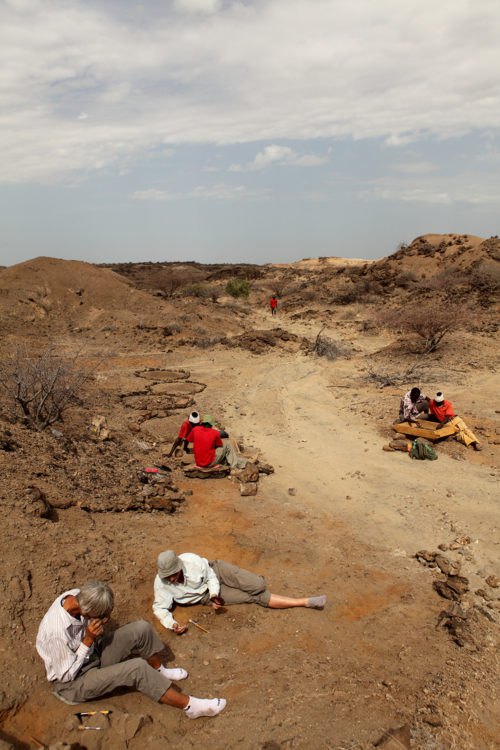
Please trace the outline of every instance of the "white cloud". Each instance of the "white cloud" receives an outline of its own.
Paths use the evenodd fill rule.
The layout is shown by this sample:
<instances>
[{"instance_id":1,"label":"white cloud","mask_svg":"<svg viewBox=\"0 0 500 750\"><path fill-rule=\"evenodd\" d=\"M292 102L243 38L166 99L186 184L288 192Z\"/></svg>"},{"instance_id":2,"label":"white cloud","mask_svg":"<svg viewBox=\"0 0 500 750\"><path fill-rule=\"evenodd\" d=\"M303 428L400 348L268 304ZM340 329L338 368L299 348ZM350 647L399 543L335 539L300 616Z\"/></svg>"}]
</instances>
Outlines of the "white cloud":
<instances>
[{"instance_id":1,"label":"white cloud","mask_svg":"<svg viewBox=\"0 0 500 750\"><path fill-rule=\"evenodd\" d=\"M136 200L149 201L169 201L189 198L210 199L229 201L239 200L243 199L248 200L262 200L267 198L269 194L267 189L253 190L241 185L233 185L225 183L217 183L210 186L199 185L192 190L187 192L174 194L155 189L140 190L136 191L132 194L132 198Z\"/></svg>"},{"instance_id":2,"label":"white cloud","mask_svg":"<svg viewBox=\"0 0 500 750\"><path fill-rule=\"evenodd\" d=\"M62 180L69 174L121 168L122 163L154 147L196 143L229 144L327 138L382 138L388 146L400 146L424 136L453 137L478 129L498 130L500 119L500 16L497 0L477 0L473 3L458 3L454 0L385 1L359 0L275 0L223 3L218 0L177 0L173 3L152 4L148 13L129 3L104 3L100 0L4 0L0 7L0 180L6 183ZM274 158L264 149L249 168L257 170L272 162L312 167L314 155Z\"/></svg>"},{"instance_id":3,"label":"white cloud","mask_svg":"<svg viewBox=\"0 0 500 750\"><path fill-rule=\"evenodd\" d=\"M174 6L177 10L189 13L200 13L209 14L217 12L221 8L222 4L221 0L174 0Z\"/></svg>"},{"instance_id":4,"label":"white cloud","mask_svg":"<svg viewBox=\"0 0 500 750\"><path fill-rule=\"evenodd\" d=\"M467 172L450 177L434 176L420 177L416 176L413 180L388 178L370 183L368 187L360 193L360 197L367 199L377 199L413 203L450 205L467 204L490 210L495 206L500 209L500 181L496 174L484 174L480 176L472 173Z\"/></svg>"},{"instance_id":5,"label":"white cloud","mask_svg":"<svg viewBox=\"0 0 500 750\"><path fill-rule=\"evenodd\" d=\"M436 168L434 164L428 161L423 161L405 162L397 163L393 164L393 169L396 171L407 174L425 174L434 171Z\"/></svg>"},{"instance_id":6,"label":"white cloud","mask_svg":"<svg viewBox=\"0 0 500 750\"><path fill-rule=\"evenodd\" d=\"M276 145L269 145L257 154L253 161L243 165L234 164L229 167L229 171L256 171L264 169L272 164L286 165L306 167L318 166L326 163L327 159L310 154L299 155L289 147Z\"/></svg>"},{"instance_id":7,"label":"white cloud","mask_svg":"<svg viewBox=\"0 0 500 750\"><path fill-rule=\"evenodd\" d=\"M162 202L174 200L178 197L167 192L155 189L148 189L146 190L138 190L133 193L132 198L136 200Z\"/></svg>"}]
</instances>

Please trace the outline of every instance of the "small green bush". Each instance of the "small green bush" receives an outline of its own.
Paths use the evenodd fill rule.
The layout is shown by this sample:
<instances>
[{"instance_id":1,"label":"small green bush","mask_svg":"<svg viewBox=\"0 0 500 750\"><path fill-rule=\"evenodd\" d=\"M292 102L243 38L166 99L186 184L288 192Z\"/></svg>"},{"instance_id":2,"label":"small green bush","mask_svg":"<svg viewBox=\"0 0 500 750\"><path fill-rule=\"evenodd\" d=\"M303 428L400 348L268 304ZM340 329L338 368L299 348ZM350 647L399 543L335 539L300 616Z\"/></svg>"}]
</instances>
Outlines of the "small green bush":
<instances>
[{"instance_id":1,"label":"small green bush","mask_svg":"<svg viewBox=\"0 0 500 750\"><path fill-rule=\"evenodd\" d=\"M244 298L248 298L250 290L250 284L247 280L241 279L234 279L226 283L225 289L226 293L235 298L243 297Z\"/></svg>"}]
</instances>

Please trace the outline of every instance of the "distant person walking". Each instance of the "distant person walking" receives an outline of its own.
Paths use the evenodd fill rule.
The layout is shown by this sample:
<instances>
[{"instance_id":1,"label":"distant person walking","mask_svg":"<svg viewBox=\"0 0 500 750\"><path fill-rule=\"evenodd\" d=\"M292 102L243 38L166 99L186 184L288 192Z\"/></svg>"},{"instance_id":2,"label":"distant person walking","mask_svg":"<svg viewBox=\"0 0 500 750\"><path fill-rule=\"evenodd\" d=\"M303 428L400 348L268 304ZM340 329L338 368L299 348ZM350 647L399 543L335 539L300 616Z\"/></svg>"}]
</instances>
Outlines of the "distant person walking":
<instances>
[{"instance_id":1,"label":"distant person walking","mask_svg":"<svg viewBox=\"0 0 500 750\"><path fill-rule=\"evenodd\" d=\"M277 306L277 300L276 295L273 295L270 300L270 306L271 312L273 316L276 314Z\"/></svg>"}]
</instances>

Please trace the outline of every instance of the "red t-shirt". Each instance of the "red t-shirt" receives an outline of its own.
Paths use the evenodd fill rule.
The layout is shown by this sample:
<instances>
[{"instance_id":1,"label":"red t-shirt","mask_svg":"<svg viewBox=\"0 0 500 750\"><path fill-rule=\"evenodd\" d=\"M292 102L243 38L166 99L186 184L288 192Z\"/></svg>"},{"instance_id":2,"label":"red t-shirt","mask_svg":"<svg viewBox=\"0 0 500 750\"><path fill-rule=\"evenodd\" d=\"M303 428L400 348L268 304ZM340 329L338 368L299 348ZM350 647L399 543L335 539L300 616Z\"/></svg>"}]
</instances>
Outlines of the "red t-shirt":
<instances>
[{"instance_id":1,"label":"red t-shirt","mask_svg":"<svg viewBox=\"0 0 500 750\"><path fill-rule=\"evenodd\" d=\"M193 427L192 423L190 423L188 419L182 423L182 424L179 431L178 438L182 439L186 439L189 433Z\"/></svg>"},{"instance_id":2,"label":"red t-shirt","mask_svg":"<svg viewBox=\"0 0 500 750\"><path fill-rule=\"evenodd\" d=\"M271 308L276 308L277 306L277 299L273 298L271 298L270 303Z\"/></svg>"},{"instance_id":3,"label":"red t-shirt","mask_svg":"<svg viewBox=\"0 0 500 750\"><path fill-rule=\"evenodd\" d=\"M430 410L435 416L439 422L443 422L446 417L453 418L455 415L452 406L451 402L444 400L441 404L437 404L435 400L431 399L429 403Z\"/></svg>"},{"instance_id":4,"label":"red t-shirt","mask_svg":"<svg viewBox=\"0 0 500 750\"><path fill-rule=\"evenodd\" d=\"M198 466L207 466L213 462L215 458L215 447L219 447L223 445L219 433L216 429L199 425L193 428L187 437L188 441L193 443L195 461Z\"/></svg>"}]
</instances>

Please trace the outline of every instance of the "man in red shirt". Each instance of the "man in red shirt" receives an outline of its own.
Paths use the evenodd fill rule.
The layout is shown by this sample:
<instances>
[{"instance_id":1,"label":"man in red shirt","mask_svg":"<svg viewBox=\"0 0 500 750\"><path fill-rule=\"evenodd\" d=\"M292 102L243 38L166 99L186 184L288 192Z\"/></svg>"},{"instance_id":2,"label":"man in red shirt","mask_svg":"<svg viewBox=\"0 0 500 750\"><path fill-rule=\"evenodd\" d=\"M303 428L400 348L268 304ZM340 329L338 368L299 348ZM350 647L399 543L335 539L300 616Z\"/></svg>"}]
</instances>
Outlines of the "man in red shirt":
<instances>
[{"instance_id":1,"label":"man in red shirt","mask_svg":"<svg viewBox=\"0 0 500 750\"><path fill-rule=\"evenodd\" d=\"M431 414L430 419L444 425L450 422L456 429L456 440L467 446L473 445L474 449L480 451L482 447L474 434L460 417L455 414L451 402L444 399L443 393L439 390L432 400L430 398L429 407Z\"/></svg>"},{"instance_id":2,"label":"man in red shirt","mask_svg":"<svg viewBox=\"0 0 500 750\"><path fill-rule=\"evenodd\" d=\"M273 295L270 300L270 304L271 312L273 316L276 314L277 306L277 300L276 295Z\"/></svg>"},{"instance_id":3,"label":"man in red shirt","mask_svg":"<svg viewBox=\"0 0 500 750\"><path fill-rule=\"evenodd\" d=\"M188 447L188 442L187 437L190 432L195 426L200 424L200 414L196 411L192 411L189 416L188 419L183 422L180 428L179 433L173 444L168 456L172 456L176 448L184 441L184 450L187 451Z\"/></svg>"},{"instance_id":4,"label":"man in red shirt","mask_svg":"<svg viewBox=\"0 0 500 750\"><path fill-rule=\"evenodd\" d=\"M193 447L196 465L203 468L209 468L214 467L221 463L226 463L232 468L243 469L248 462L248 459L238 455L229 439L222 440L219 432L215 427L214 419L209 415L205 415L202 420L201 425L195 426L187 436L188 442L193 443Z\"/></svg>"}]
</instances>

